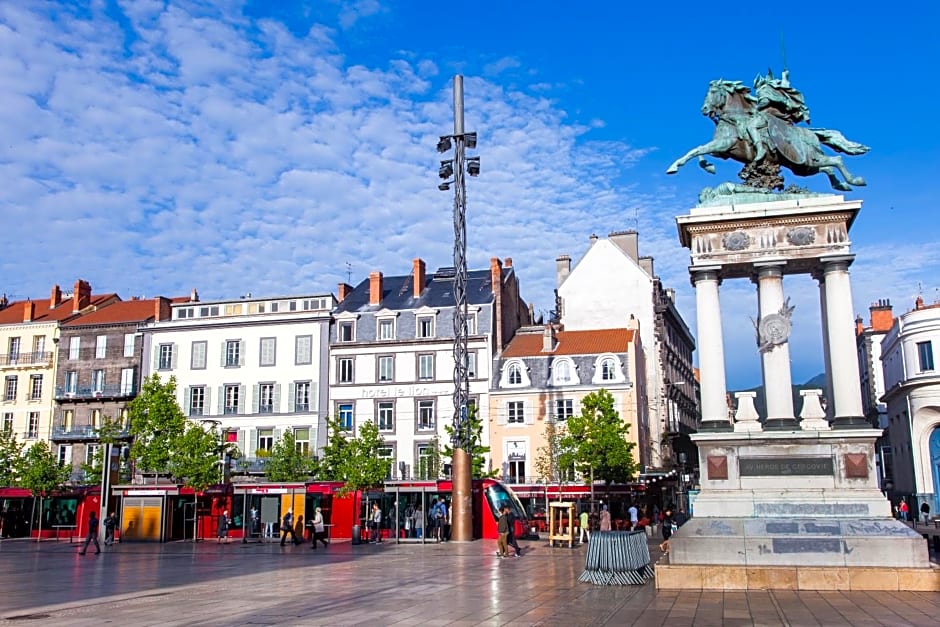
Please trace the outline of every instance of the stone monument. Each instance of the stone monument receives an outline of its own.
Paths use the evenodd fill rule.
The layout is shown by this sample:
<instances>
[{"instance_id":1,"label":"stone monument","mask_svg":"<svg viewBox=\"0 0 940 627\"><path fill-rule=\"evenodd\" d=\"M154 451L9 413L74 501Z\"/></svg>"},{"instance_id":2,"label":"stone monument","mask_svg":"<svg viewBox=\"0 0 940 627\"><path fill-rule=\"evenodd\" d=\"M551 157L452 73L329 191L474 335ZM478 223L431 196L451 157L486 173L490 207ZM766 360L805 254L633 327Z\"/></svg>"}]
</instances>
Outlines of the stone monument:
<instances>
[{"instance_id":1,"label":"stone monument","mask_svg":"<svg viewBox=\"0 0 940 627\"><path fill-rule=\"evenodd\" d=\"M677 219L680 240L691 252L690 274L696 293L702 416L701 430L691 437L699 446L701 490L694 507L694 517L672 537L669 557L655 567L658 588L738 589L742 588L940 590L939 572L930 565L926 543L921 536L891 516L890 505L878 488L874 460L874 442L881 432L863 420L849 271L853 258L848 234L862 204L835 194L815 194L794 186L784 189L781 166L803 176L825 173L835 189L847 191L866 182L848 172L840 157L824 154L821 144L848 154L863 154L868 148L845 139L839 132L800 126L810 118L802 94L789 85L788 72L781 78L757 77L754 94L739 82L712 81L702 111L717 124L713 140L688 152L669 168L670 174L696 156L705 170L715 171L704 155L740 161L742 184L725 183L701 193L698 206ZM757 284L756 348L761 359L767 416L757 416L753 393L739 393L733 416L727 405L719 285L731 279L748 279ZM794 310L783 290L783 275L809 275L818 283L827 389L804 391L798 414L792 400L789 337Z\"/></svg>"}]
</instances>

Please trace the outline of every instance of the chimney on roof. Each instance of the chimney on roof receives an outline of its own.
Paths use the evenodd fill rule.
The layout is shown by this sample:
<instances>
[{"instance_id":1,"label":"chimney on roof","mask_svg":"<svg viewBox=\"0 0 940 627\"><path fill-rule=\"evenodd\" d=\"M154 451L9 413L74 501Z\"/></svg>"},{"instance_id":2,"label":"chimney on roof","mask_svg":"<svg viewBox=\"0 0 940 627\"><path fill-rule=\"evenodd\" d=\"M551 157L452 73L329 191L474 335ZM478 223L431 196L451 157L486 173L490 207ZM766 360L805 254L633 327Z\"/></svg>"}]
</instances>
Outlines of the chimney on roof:
<instances>
[{"instance_id":1,"label":"chimney on roof","mask_svg":"<svg viewBox=\"0 0 940 627\"><path fill-rule=\"evenodd\" d=\"M561 255L556 258L556 287L560 287L562 283L566 280L570 273L571 267L571 259L569 255Z\"/></svg>"},{"instance_id":2,"label":"chimney on roof","mask_svg":"<svg viewBox=\"0 0 940 627\"><path fill-rule=\"evenodd\" d=\"M0 311L8 306L9 302L7 295L4 293L0 298Z\"/></svg>"},{"instance_id":3,"label":"chimney on roof","mask_svg":"<svg viewBox=\"0 0 940 627\"><path fill-rule=\"evenodd\" d=\"M502 263L499 258L493 257L491 260L490 271L491 269L491 281L494 292L502 285L502 270L503 268Z\"/></svg>"},{"instance_id":4,"label":"chimney on roof","mask_svg":"<svg viewBox=\"0 0 940 627\"><path fill-rule=\"evenodd\" d=\"M506 257L503 262L504 268L512 268L513 264L513 261L511 257Z\"/></svg>"},{"instance_id":5,"label":"chimney on roof","mask_svg":"<svg viewBox=\"0 0 940 627\"><path fill-rule=\"evenodd\" d=\"M530 322L534 320L535 318L535 312L534 303L529 303L528 306L529 320Z\"/></svg>"},{"instance_id":6,"label":"chimney on roof","mask_svg":"<svg viewBox=\"0 0 940 627\"><path fill-rule=\"evenodd\" d=\"M919 294L915 301L915 310L919 310L924 309L924 301L922 297Z\"/></svg>"},{"instance_id":7,"label":"chimney on roof","mask_svg":"<svg viewBox=\"0 0 940 627\"><path fill-rule=\"evenodd\" d=\"M72 298L73 300L73 313L77 313L86 308L91 303L91 286L87 281L80 279L76 281Z\"/></svg>"},{"instance_id":8,"label":"chimney on roof","mask_svg":"<svg viewBox=\"0 0 940 627\"><path fill-rule=\"evenodd\" d=\"M589 238L590 245L592 246L597 242L599 238L596 234L592 233L590 237Z\"/></svg>"},{"instance_id":9,"label":"chimney on roof","mask_svg":"<svg viewBox=\"0 0 940 627\"><path fill-rule=\"evenodd\" d=\"M383 274L378 271L374 271L369 274L370 284L370 305L377 305L381 304L383 295Z\"/></svg>"},{"instance_id":10,"label":"chimney on roof","mask_svg":"<svg viewBox=\"0 0 940 627\"><path fill-rule=\"evenodd\" d=\"M190 296L190 302L199 302L199 297L198 292L196 288L192 288Z\"/></svg>"},{"instance_id":11,"label":"chimney on roof","mask_svg":"<svg viewBox=\"0 0 940 627\"><path fill-rule=\"evenodd\" d=\"M864 332L864 325L862 316L858 315L855 320L856 334L857 337L862 335Z\"/></svg>"},{"instance_id":12,"label":"chimney on roof","mask_svg":"<svg viewBox=\"0 0 940 627\"><path fill-rule=\"evenodd\" d=\"M31 322L35 315L35 304L31 301L28 300L24 306L24 313L23 322Z\"/></svg>"},{"instance_id":13,"label":"chimney on roof","mask_svg":"<svg viewBox=\"0 0 940 627\"><path fill-rule=\"evenodd\" d=\"M649 256L639 257L638 263L641 269L643 269L651 278L655 276L654 269L653 257Z\"/></svg>"},{"instance_id":14,"label":"chimney on roof","mask_svg":"<svg viewBox=\"0 0 940 627\"><path fill-rule=\"evenodd\" d=\"M543 332L543 343L542 352L553 352L555 349L557 344L556 327L551 323L545 325Z\"/></svg>"},{"instance_id":15,"label":"chimney on roof","mask_svg":"<svg viewBox=\"0 0 940 627\"><path fill-rule=\"evenodd\" d=\"M873 331L881 331L886 332L892 328L894 321L892 307L889 299L879 299L877 302L872 304L869 309L870 313L870 324Z\"/></svg>"},{"instance_id":16,"label":"chimney on roof","mask_svg":"<svg viewBox=\"0 0 940 627\"><path fill-rule=\"evenodd\" d=\"M503 302L502 294L503 290L502 267L500 260L496 257L492 257L490 265L491 277L491 287L493 295L493 317L492 322L497 350L502 350L508 341L507 337L511 339L511 332L505 334L503 326L504 321Z\"/></svg>"},{"instance_id":17,"label":"chimney on roof","mask_svg":"<svg viewBox=\"0 0 940 627\"><path fill-rule=\"evenodd\" d=\"M53 309L59 305L62 301L62 294L59 286L57 284L53 286L51 292L49 308Z\"/></svg>"},{"instance_id":18,"label":"chimney on roof","mask_svg":"<svg viewBox=\"0 0 940 627\"><path fill-rule=\"evenodd\" d=\"M159 296L154 299L154 317L155 321L163 321L171 319L171 313L170 300L165 297Z\"/></svg>"},{"instance_id":19,"label":"chimney on roof","mask_svg":"<svg viewBox=\"0 0 940 627\"><path fill-rule=\"evenodd\" d=\"M423 291L426 279L426 263L420 258L415 258L413 261L413 297L416 299L420 298L422 291Z\"/></svg>"},{"instance_id":20,"label":"chimney on roof","mask_svg":"<svg viewBox=\"0 0 940 627\"><path fill-rule=\"evenodd\" d=\"M671 303L675 305L676 299L676 293L674 288L666 288L665 291L666 296Z\"/></svg>"},{"instance_id":21,"label":"chimney on roof","mask_svg":"<svg viewBox=\"0 0 940 627\"><path fill-rule=\"evenodd\" d=\"M339 283L338 286L337 297L337 301L341 303L353 290L352 286L346 283Z\"/></svg>"},{"instance_id":22,"label":"chimney on roof","mask_svg":"<svg viewBox=\"0 0 940 627\"><path fill-rule=\"evenodd\" d=\"M638 246L638 232L633 230L611 232L608 236L609 240L619 248L635 262L639 263Z\"/></svg>"}]
</instances>

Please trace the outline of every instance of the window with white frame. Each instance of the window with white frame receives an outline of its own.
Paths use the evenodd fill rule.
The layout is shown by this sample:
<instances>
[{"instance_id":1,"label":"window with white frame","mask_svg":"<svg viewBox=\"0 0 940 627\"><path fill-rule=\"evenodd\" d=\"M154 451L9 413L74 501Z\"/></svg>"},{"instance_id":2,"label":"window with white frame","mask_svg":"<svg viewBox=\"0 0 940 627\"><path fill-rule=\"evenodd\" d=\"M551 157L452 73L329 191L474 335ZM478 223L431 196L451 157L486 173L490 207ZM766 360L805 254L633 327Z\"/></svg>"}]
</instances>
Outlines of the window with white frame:
<instances>
[{"instance_id":1,"label":"window with white frame","mask_svg":"<svg viewBox=\"0 0 940 627\"><path fill-rule=\"evenodd\" d=\"M310 404L311 382L307 381L301 381L294 384L295 388L294 411L303 412L310 411Z\"/></svg>"},{"instance_id":2,"label":"window with white frame","mask_svg":"<svg viewBox=\"0 0 940 627\"><path fill-rule=\"evenodd\" d=\"M527 446L525 441L507 441L506 446L507 471L506 478L510 483L521 483L525 482L526 472L526 450Z\"/></svg>"},{"instance_id":3,"label":"window with white frame","mask_svg":"<svg viewBox=\"0 0 940 627\"><path fill-rule=\"evenodd\" d=\"M572 399L556 399L554 403L554 419L557 421L564 421L573 416L574 414L574 404Z\"/></svg>"},{"instance_id":4,"label":"window with white frame","mask_svg":"<svg viewBox=\"0 0 940 627\"><path fill-rule=\"evenodd\" d=\"M101 409L93 409L91 412L90 425L92 429L96 429L100 427L102 423L102 414Z\"/></svg>"},{"instance_id":5,"label":"window with white frame","mask_svg":"<svg viewBox=\"0 0 940 627\"><path fill-rule=\"evenodd\" d=\"M41 400L42 396L43 380L43 374L30 374L29 400L34 401Z\"/></svg>"},{"instance_id":6,"label":"window with white frame","mask_svg":"<svg viewBox=\"0 0 940 627\"><path fill-rule=\"evenodd\" d=\"M433 380L435 376L434 367L434 354L420 354L418 357L418 379L424 381Z\"/></svg>"},{"instance_id":7,"label":"window with white frame","mask_svg":"<svg viewBox=\"0 0 940 627\"><path fill-rule=\"evenodd\" d=\"M166 343L158 345L158 370L169 370L173 368L173 344Z\"/></svg>"},{"instance_id":8,"label":"window with white frame","mask_svg":"<svg viewBox=\"0 0 940 627\"><path fill-rule=\"evenodd\" d=\"M386 475L386 479L392 479L395 458L394 453L394 447L386 445L377 448L376 453L377 458L385 462L387 470Z\"/></svg>"},{"instance_id":9,"label":"window with white frame","mask_svg":"<svg viewBox=\"0 0 940 627\"><path fill-rule=\"evenodd\" d=\"M430 479L437 478L437 472L436 463L437 453L434 445L429 443L417 444L416 451L416 466L414 473L416 479Z\"/></svg>"},{"instance_id":10,"label":"window with white frame","mask_svg":"<svg viewBox=\"0 0 940 627\"><path fill-rule=\"evenodd\" d=\"M436 429L435 401L431 399L422 399L417 401L417 429L421 431L432 430Z\"/></svg>"},{"instance_id":11,"label":"window with white frame","mask_svg":"<svg viewBox=\"0 0 940 627\"><path fill-rule=\"evenodd\" d=\"M261 383L258 388L259 398L259 413L274 413L275 409L274 405L275 385L274 383Z\"/></svg>"},{"instance_id":12,"label":"window with white frame","mask_svg":"<svg viewBox=\"0 0 940 627\"><path fill-rule=\"evenodd\" d=\"M58 447L58 452L57 461L60 466L70 466L72 459L72 445L68 444L60 444Z\"/></svg>"},{"instance_id":13,"label":"window with white frame","mask_svg":"<svg viewBox=\"0 0 940 627\"><path fill-rule=\"evenodd\" d=\"M136 340L136 334L132 333L124 334L124 340L123 357L132 357L134 356Z\"/></svg>"},{"instance_id":14,"label":"window with white frame","mask_svg":"<svg viewBox=\"0 0 940 627\"><path fill-rule=\"evenodd\" d=\"M10 337L8 344L8 363L15 366L19 357L20 349L20 337Z\"/></svg>"},{"instance_id":15,"label":"window with white frame","mask_svg":"<svg viewBox=\"0 0 940 627\"><path fill-rule=\"evenodd\" d=\"M394 356L388 355L379 356L377 360L378 372L378 382L392 382L394 379Z\"/></svg>"},{"instance_id":16,"label":"window with white frame","mask_svg":"<svg viewBox=\"0 0 940 627\"><path fill-rule=\"evenodd\" d=\"M919 367L921 372L934 370L934 361L931 341L917 342L918 359Z\"/></svg>"},{"instance_id":17,"label":"window with white frame","mask_svg":"<svg viewBox=\"0 0 940 627\"><path fill-rule=\"evenodd\" d=\"M272 337L260 338L260 356L259 365L263 367L276 365L276 338Z\"/></svg>"},{"instance_id":18,"label":"window with white frame","mask_svg":"<svg viewBox=\"0 0 940 627\"><path fill-rule=\"evenodd\" d=\"M228 340L225 342L224 361L223 365L226 367L236 367L241 365L241 340Z\"/></svg>"},{"instance_id":19,"label":"window with white frame","mask_svg":"<svg viewBox=\"0 0 940 627\"><path fill-rule=\"evenodd\" d=\"M473 313L469 313L466 320L466 327L468 336L472 336L477 334L477 316Z\"/></svg>"},{"instance_id":20,"label":"window with white frame","mask_svg":"<svg viewBox=\"0 0 940 627\"><path fill-rule=\"evenodd\" d=\"M342 357L337 359L338 383L343 384L350 384L354 382L354 358L350 357Z\"/></svg>"},{"instance_id":21,"label":"window with white frame","mask_svg":"<svg viewBox=\"0 0 940 627\"><path fill-rule=\"evenodd\" d=\"M552 369L552 380L554 385L566 385L575 383L572 376L572 363L567 359L560 359L553 364Z\"/></svg>"},{"instance_id":22,"label":"window with white frame","mask_svg":"<svg viewBox=\"0 0 940 627\"><path fill-rule=\"evenodd\" d=\"M271 451L274 444L274 428L259 428L257 432L257 443L256 450L263 451Z\"/></svg>"},{"instance_id":23,"label":"window with white frame","mask_svg":"<svg viewBox=\"0 0 940 627\"><path fill-rule=\"evenodd\" d=\"M92 391L99 394L104 391L104 385L105 373L103 369L99 369L92 372Z\"/></svg>"},{"instance_id":24,"label":"window with white frame","mask_svg":"<svg viewBox=\"0 0 940 627\"><path fill-rule=\"evenodd\" d=\"M13 426L14 414L11 412L5 412L2 417L2 429L5 434L11 434L13 431Z\"/></svg>"},{"instance_id":25,"label":"window with white frame","mask_svg":"<svg viewBox=\"0 0 940 627\"><path fill-rule=\"evenodd\" d=\"M355 341L354 321L341 321L338 325L338 342L351 342Z\"/></svg>"},{"instance_id":26,"label":"window with white frame","mask_svg":"<svg viewBox=\"0 0 940 627\"><path fill-rule=\"evenodd\" d=\"M80 352L80 347L81 341L80 337L71 337L69 343L69 354L68 358L71 360L75 360L79 358Z\"/></svg>"},{"instance_id":27,"label":"window with white frame","mask_svg":"<svg viewBox=\"0 0 940 627\"><path fill-rule=\"evenodd\" d=\"M512 361L507 364L505 368L503 380L504 385L509 386L520 386L524 384L523 371L523 367L521 363L516 361Z\"/></svg>"},{"instance_id":28,"label":"window with white frame","mask_svg":"<svg viewBox=\"0 0 940 627\"><path fill-rule=\"evenodd\" d=\"M98 459L101 448L99 444L88 444L85 448L85 463L89 465L94 465L98 462L104 461Z\"/></svg>"},{"instance_id":29,"label":"window with white frame","mask_svg":"<svg viewBox=\"0 0 940 627\"><path fill-rule=\"evenodd\" d=\"M40 412L36 411L28 412L27 427L27 432L26 437L29 439L34 439L38 437L39 433L39 428Z\"/></svg>"},{"instance_id":30,"label":"window with white frame","mask_svg":"<svg viewBox=\"0 0 940 627\"><path fill-rule=\"evenodd\" d=\"M95 359L102 359L106 357L107 351L107 335L98 335L96 338L96 344Z\"/></svg>"},{"instance_id":31,"label":"window with white frame","mask_svg":"<svg viewBox=\"0 0 940 627\"><path fill-rule=\"evenodd\" d=\"M203 386L198 386L190 388L189 408L189 416L201 416L206 414L206 388Z\"/></svg>"},{"instance_id":32,"label":"window with white frame","mask_svg":"<svg viewBox=\"0 0 940 627\"><path fill-rule=\"evenodd\" d=\"M395 334L394 319L388 318L378 320L377 336L379 340L391 340L395 339Z\"/></svg>"},{"instance_id":33,"label":"window with white frame","mask_svg":"<svg viewBox=\"0 0 940 627\"><path fill-rule=\"evenodd\" d=\"M237 414L239 410L240 394L240 385L231 384L223 386L223 414Z\"/></svg>"},{"instance_id":34,"label":"window with white frame","mask_svg":"<svg viewBox=\"0 0 940 627\"><path fill-rule=\"evenodd\" d=\"M65 374L65 394L76 394L78 386L78 375L77 371L67 371Z\"/></svg>"},{"instance_id":35,"label":"window with white frame","mask_svg":"<svg viewBox=\"0 0 940 627\"><path fill-rule=\"evenodd\" d=\"M301 335L295 337L295 365L308 365L312 363L312 335Z\"/></svg>"},{"instance_id":36,"label":"window with white frame","mask_svg":"<svg viewBox=\"0 0 940 627\"><path fill-rule=\"evenodd\" d=\"M310 451L310 428L306 427L295 428L293 432L296 451L302 455L308 455Z\"/></svg>"},{"instance_id":37,"label":"window with white frame","mask_svg":"<svg viewBox=\"0 0 940 627\"><path fill-rule=\"evenodd\" d=\"M343 431L352 431L354 427L354 422L353 405L349 403L338 404L338 409L337 414L340 426Z\"/></svg>"},{"instance_id":38,"label":"window with white frame","mask_svg":"<svg viewBox=\"0 0 940 627\"><path fill-rule=\"evenodd\" d=\"M510 424L522 424L525 422L524 407L524 401L509 401L507 404L507 422Z\"/></svg>"},{"instance_id":39,"label":"window with white frame","mask_svg":"<svg viewBox=\"0 0 940 627\"><path fill-rule=\"evenodd\" d=\"M476 351L468 351L467 356L467 373L468 377L472 379L477 377L477 355Z\"/></svg>"},{"instance_id":40,"label":"window with white frame","mask_svg":"<svg viewBox=\"0 0 940 627\"><path fill-rule=\"evenodd\" d=\"M611 357L606 357L601 360L600 367L600 379L603 381L613 381L617 379L618 369L617 361Z\"/></svg>"},{"instance_id":41,"label":"window with white frame","mask_svg":"<svg viewBox=\"0 0 940 627\"><path fill-rule=\"evenodd\" d=\"M382 401L377 404L377 425L379 430L385 432L391 432L395 430L394 421L394 402L390 401Z\"/></svg>"},{"instance_id":42,"label":"window with white frame","mask_svg":"<svg viewBox=\"0 0 940 627\"><path fill-rule=\"evenodd\" d=\"M121 376L120 391L121 395L132 395L135 391L135 384L134 379L135 369L132 367L121 369Z\"/></svg>"},{"instance_id":43,"label":"window with white frame","mask_svg":"<svg viewBox=\"0 0 940 627\"><path fill-rule=\"evenodd\" d=\"M434 316L418 316L416 319L416 338L430 338L434 337Z\"/></svg>"},{"instance_id":44,"label":"window with white frame","mask_svg":"<svg viewBox=\"0 0 940 627\"><path fill-rule=\"evenodd\" d=\"M46 340L46 335L34 335L33 340L33 352L36 356L36 359L41 359L45 352Z\"/></svg>"},{"instance_id":45,"label":"window with white frame","mask_svg":"<svg viewBox=\"0 0 940 627\"><path fill-rule=\"evenodd\" d=\"M195 370L207 368L207 341L193 341L191 347L191 369Z\"/></svg>"},{"instance_id":46,"label":"window with white frame","mask_svg":"<svg viewBox=\"0 0 940 627\"><path fill-rule=\"evenodd\" d=\"M4 401L11 402L16 400L18 383L18 379L17 375L7 375L4 380Z\"/></svg>"}]
</instances>

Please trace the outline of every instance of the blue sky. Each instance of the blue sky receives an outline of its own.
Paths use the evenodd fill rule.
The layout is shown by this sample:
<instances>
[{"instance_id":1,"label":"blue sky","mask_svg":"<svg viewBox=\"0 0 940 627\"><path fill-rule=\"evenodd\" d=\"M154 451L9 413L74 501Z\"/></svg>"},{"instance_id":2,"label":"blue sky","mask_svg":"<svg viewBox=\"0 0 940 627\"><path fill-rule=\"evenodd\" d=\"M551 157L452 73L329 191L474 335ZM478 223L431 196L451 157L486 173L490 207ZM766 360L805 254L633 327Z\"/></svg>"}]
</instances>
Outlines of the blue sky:
<instances>
[{"instance_id":1,"label":"blue sky","mask_svg":"<svg viewBox=\"0 0 940 627\"><path fill-rule=\"evenodd\" d=\"M678 245L674 219L694 205L700 187L736 179L737 164L720 162L716 177L689 165L673 177L663 172L675 158L711 137L713 125L698 112L709 81L720 77L751 82L757 73L781 69L781 33L793 84L804 92L815 123L873 147L869 154L847 159L853 172L866 178L869 186L845 195L865 202L851 235L857 259L852 269L855 310L866 317L869 302L890 297L896 312L908 310L920 291L929 302L940 298L937 200L940 196L940 129L933 111L940 99L936 76L940 53L933 29L940 16L936 3L918 2L898 8L837 2L787 6L751 4L744 15L701 3L500 2L448 3L364 0L357 2L79 2L0 3L0 174L0 290L14 297L44 297L53 283L69 286L82 276L98 290L131 295L186 294L195 286L204 298L334 291L350 264L353 282L375 269L407 274L416 255L433 267L451 264L450 196L436 190L436 137L452 129L451 80L455 72L466 75L466 128L479 132L483 172L468 190L470 263L484 268L491 256L513 257L525 296L539 311L551 308L556 255L582 256L591 234L638 227L642 254L654 255L657 273L678 290L679 307L694 331L694 295L687 278L688 253ZM756 312L755 286L737 281L723 284L729 387L740 388L759 383L759 363L749 319ZM796 305L791 353L795 381L807 380L821 370L818 293L809 277L793 277L784 286ZM828 191L824 176L795 181L816 191Z\"/></svg>"}]
</instances>

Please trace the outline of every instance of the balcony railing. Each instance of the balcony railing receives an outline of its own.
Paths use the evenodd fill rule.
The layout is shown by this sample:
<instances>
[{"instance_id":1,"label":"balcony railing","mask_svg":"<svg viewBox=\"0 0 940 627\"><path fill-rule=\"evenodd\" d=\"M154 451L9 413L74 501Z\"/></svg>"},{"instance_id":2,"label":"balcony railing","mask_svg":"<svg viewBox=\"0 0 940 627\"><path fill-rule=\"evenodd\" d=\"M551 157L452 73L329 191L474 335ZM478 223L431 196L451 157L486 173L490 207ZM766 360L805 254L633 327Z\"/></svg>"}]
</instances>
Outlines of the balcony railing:
<instances>
[{"instance_id":1,"label":"balcony railing","mask_svg":"<svg viewBox=\"0 0 940 627\"><path fill-rule=\"evenodd\" d=\"M51 363L53 354L50 350L43 352L39 352L7 354L0 354L0 367L5 367L47 365Z\"/></svg>"},{"instance_id":2,"label":"balcony railing","mask_svg":"<svg viewBox=\"0 0 940 627\"><path fill-rule=\"evenodd\" d=\"M92 386L78 387L70 389L62 386L56 386L55 391L55 399L67 399L71 398L80 399L132 397L136 395L136 385L107 384L98 388Z\"/></svg>"},{"instance_id":3,"label":"balcony railing","mask_svg":"<svg viewBox=\"0 0 940 627\"><path fill-rule=\"evenodd\" d=\"M52 427L52 440L94 440L99 438L99 427L92 425L70 425L68 426L59 424ZM126 437L130 434L126 428L122 428L116 435L120 438Z\"/></svg>"},{"instance_id":4,"label":"balcony railing","mask_svg":"<svg viewBox=\"0 0 940 627\"><path fill-rule=\"evenodd\" d=\"M269 461L269 458L244 458L234 461L234 467L237 472L250 473L262 473L264 472Z\"/></svg>"}]
</instances>

